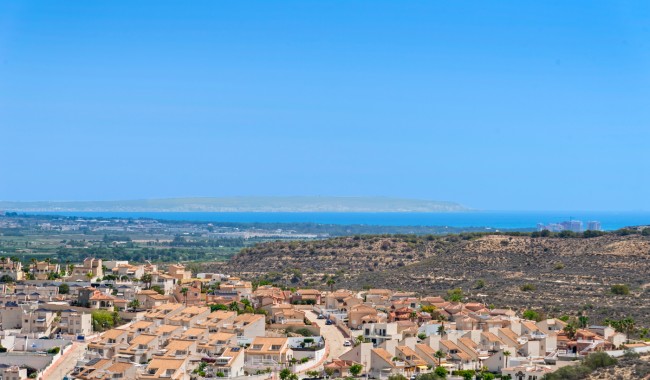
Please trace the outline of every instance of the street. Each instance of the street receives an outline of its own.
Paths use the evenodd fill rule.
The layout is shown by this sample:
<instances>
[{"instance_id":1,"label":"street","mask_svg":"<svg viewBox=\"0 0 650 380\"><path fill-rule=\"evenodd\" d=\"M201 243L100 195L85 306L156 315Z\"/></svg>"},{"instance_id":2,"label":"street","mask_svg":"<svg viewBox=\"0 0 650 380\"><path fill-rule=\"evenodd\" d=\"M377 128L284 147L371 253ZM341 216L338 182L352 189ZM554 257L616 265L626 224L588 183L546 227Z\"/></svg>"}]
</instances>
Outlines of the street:
<instances>
[{"instance_id":1,"label":"street","mask_svg":"<svg viewBox=\"0 0 650 380\"><path fill-rule=\"evenodd\" d=\"M326 319L317 319L318 314L313 311L306 312L306 314L309 321L319 326L321 330L321 335L324 337L329 348L329 353L327 359L328 361L333 358L337 358L351 348L349 347L344 347L343 344L346 339L338 328L333 325L326 325Z\"/></svg>"},{"instance_id":2,"label":"street","mask_svg":"<svg viewBox=\"0 0 650 380\"><path fill-rule=\"evenodd\" d=\"M79 360L82 359L86 349L87 343L83 342L72 342L73 346L48 369L41 378L48 380L58 380L63 379L64 376L72 371Z\"/></svg>"}]
</instances>

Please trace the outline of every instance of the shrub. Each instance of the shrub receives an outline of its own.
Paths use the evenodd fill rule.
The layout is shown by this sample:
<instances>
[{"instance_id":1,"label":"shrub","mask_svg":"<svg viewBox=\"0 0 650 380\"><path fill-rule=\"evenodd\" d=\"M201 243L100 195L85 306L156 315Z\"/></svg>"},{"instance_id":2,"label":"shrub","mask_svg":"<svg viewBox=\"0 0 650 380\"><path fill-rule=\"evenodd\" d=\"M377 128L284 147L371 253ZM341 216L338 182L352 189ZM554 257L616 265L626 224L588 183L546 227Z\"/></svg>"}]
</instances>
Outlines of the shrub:
<instances>
[{"instance_id":1,"label":"shrub","mask_svg":"<svg viewBox=\"0 0 650 380\"><path fill-rule=\"evenodd\" d=\"M628 285L624 284L616 284L611 286L611 290L612 294L619 295L628 295L630 294L630 290Z\"/></svg>"},{"instance_id":2,"label":"shrub","mask_svg":"<svg viewBox=\"0 0 650 380\"><path fill-rule=\"evenodd\" d=\"M611 366L616 364L617 360L604 352L596 352L589 355L584 359L583 364L584 365L589 368L593 371L599 368Z\"/></svg>"},{"instance_id":3,"label":"shrub","mask_svg":"<svg viewBox=\"0 0 650 380\"><path fill-rule=\"evenodd\" d=\"M69 285L65 283L64 283L60 285L59 286L59 293L62 294L69 294Z\"/></svg>"},{"instance_id":4,"label":"shrub","mask_svg":"<svg viewBox=\"0 0 650 380\"><path fill-rule=\"evenodd\" d=\"M532 284L528 283L526 284L525 284L520 287L521 291L534 291L536 290L536 286Z\"/></svg>"},{"instance_id":5,"label":"shrub","mask_svg":"<svg viewBox=\"0 0 650 380\"><path fill-rule=\"evenodd\" d=\"M447 301L452 302L460 302L463 298L464 296L462 290L463 289L457 288L450 290L447 291Z\"/></svg>"},{"instance_id":6,"label":"shrub","mask_svg":"<svg viewBox=\"0 0 650 380\"><path fill-rule=\"evenodd\" d=\"M524 311L523 313L523 317L526 319L532 320L538 322L542 319L539 312L536 312L538 311L527 309L529 310Z\"/></svg>"},{"instance_id":7,"label":"shrub","mask_svg":"<svg viewBox=\"0 0 650 380\"><path fill-rule=\"evenodd\" d=\"M446 377L448 373L447 369L441 366L437 366L434 372L437 376L444 378L446 378Z\"/></svg>"},{"instance_id":8,"label":"shrub","mask_svg":"<svg viewBox=\"0 0 650 380\"><path fill-rule=\"evenodd\" d=\"M353 364L349 369L350 373L354 376L358 376L361 372L363 368L361 364ZM393 379L396 380L398 379ZM390 380L390 377L389 378Z\"/></svg>"}]
</instances>

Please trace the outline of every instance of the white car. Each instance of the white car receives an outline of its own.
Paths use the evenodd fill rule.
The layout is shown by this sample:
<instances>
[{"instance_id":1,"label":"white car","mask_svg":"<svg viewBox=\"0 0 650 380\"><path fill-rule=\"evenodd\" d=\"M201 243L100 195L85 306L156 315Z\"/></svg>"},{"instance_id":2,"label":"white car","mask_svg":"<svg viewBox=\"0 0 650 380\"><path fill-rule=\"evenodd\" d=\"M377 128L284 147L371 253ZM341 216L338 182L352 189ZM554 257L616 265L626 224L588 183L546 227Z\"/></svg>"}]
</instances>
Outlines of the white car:
<instances>
[{"instance_id":1,"label":"white car","mask_svg":"<svg viewBox=\"0 0 650 380\"><path fill-rule=\"evenodd\" d=\"M352 346L352 344L349 340L345 340L347 341L344 341L343 345L346 347L348 347Z\"/></svg>"}]
</instances>

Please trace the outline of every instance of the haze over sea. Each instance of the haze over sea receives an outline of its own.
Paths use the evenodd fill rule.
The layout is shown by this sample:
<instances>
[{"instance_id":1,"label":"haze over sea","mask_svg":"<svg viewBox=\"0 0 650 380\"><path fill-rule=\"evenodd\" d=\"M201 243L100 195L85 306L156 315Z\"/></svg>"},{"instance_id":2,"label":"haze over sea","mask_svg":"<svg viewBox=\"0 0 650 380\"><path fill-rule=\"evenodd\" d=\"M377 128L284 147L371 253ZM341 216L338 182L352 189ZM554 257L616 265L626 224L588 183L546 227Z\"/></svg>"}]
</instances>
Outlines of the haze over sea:
<instances>
[{"instance_id":1,"label":"haze over sea","mask_svg":"<svg viewBox=\"0 0 650 380\"><path fill-rule=\"evenodd\" d=\"M212 222L261 223L308 223L350 225L356 224L392 226L438 226L461 227L488 227L496 229L526 229L535 228L538 223L556 223L570 219L581 220L586 228L586 222L594 220L601 222L603 230L613 230L629 226L650 225L650 212L599 212L565 211L532 212L516 211L474 211L472 212L425 213L402 213L398 212L382 213L292 212L127 212L30 212L26 214L60 215L65 216L116 218L149 218L166 220Z\"/></svg>"}]
</instances>

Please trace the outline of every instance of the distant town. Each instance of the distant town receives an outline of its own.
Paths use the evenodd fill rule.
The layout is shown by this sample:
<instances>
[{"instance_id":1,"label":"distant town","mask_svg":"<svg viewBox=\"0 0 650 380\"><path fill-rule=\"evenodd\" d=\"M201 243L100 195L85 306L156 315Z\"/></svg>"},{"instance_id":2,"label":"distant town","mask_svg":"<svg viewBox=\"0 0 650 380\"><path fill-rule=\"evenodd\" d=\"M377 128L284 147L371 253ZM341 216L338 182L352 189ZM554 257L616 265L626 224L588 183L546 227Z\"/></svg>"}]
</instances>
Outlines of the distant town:
<instances>
[{"instance_id":1,"label":"distant town","mask_svg":"<svg viewBox=\"0 0 650 380\"><path fill-rule=\"evenodd\" d=\"M541 223L537 224L537 231L547 230L551 232L556 232L569 231L577 233L581 233L586 230L590 231L602 231L602 227L600 221L588 221L586 224L586 229L584 227L584 223L579 220L570 220L568 221L564 221L557 223L553 223L545 224Z\"/></svg>"}]
</instances>

